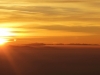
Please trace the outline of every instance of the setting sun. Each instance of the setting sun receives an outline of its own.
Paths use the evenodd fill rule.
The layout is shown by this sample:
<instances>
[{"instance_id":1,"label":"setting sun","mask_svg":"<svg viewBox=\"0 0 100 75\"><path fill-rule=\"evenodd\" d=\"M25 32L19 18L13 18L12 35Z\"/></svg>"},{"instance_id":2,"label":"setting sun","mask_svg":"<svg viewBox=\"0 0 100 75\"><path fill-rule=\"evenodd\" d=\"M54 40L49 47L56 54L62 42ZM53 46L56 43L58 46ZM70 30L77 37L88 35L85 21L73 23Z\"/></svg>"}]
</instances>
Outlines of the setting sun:
<instances>
[{"instance_id":1,"label":"setting sun","mask_svg":"<svg viewBox=\"0 0 100 75\"><path fill-rule=\"evenodd\" d=\"M1 38L0 39L0 45L5 44L7 41L7 39Z\"/></svg>"},{"instance_id":2,"label":"setting sun","mask_svg":"<svg viewBox=\"0 0 100 75\"><path fill-rule=\"evenodd\" d=\"M7 28L0 28L0 45L7 43L10 38L9 37L13 36L13 32L12 34L11 29Z\"/></svg>"}]
</instances>

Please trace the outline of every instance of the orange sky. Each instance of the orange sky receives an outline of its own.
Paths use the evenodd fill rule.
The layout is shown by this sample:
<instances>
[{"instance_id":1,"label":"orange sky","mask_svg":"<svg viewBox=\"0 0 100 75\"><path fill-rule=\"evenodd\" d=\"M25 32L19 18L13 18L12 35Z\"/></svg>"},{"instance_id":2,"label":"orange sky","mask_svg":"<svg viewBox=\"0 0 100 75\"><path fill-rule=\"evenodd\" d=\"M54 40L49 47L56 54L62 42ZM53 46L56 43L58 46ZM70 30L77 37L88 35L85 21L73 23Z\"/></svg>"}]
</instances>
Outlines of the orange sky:
<instances>
[{"instance_id":1,"label":"orange sky","mask_svg":"<svg viewBox=\"0 0 100 75\"><path fill-rule=\"evenodd\" d=\"M18 41L23 41L24 43L37 42L54 43L54 42L71 43L78 43L76 42L83 43L96 43L100 44L100 6L100 0L2 0L4 1L0 1L0 28L11 28L11 30L15 35L16 38L18 38ZM31 42L30 40L31 37Z\"/></svg>"}]
</instances>

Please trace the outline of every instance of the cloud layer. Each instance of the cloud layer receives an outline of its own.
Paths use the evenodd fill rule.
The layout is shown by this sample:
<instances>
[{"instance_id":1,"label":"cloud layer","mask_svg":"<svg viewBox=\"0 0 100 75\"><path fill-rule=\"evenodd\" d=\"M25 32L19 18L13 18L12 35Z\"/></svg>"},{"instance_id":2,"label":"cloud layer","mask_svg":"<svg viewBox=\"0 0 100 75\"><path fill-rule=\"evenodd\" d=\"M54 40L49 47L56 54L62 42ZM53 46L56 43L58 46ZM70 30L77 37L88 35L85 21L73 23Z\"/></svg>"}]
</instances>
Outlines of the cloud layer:
<instances>
[{"instance_id":1,"label":"cloud layer","mask_svg":"<svg viewBox=\"0 0 100 75\"><path fill-rule=\"evenodd\" d=\"M53 26L49 25L51 26L45 26L35 27L39 29L53 30L63 31L70 32L80 32L91 33L95 33L96 35L96 33L100 34L100 26L71 26L57 25L51 25Z\"/></svg>"},{"instance_id":2,"label":"cloud layer","mask_svg":"<svg viewBox=\"0 0 100 75\"><path fill-rule=\"evenodd\" d=\"M100 30L100 1L98 0L14 0L16 1L10 0L3 0L5 1L1 1L0 8L0 23L11 23L15 22L16 23L20 23L20 26L23 28L27 29L31 27L33 28L30 28L37 31L41 34L42 30L38 30L40 29L47 30L48 33L50 33L49 30L50 31L54 31L74 32L78 32L87 33L98 34L99 36ZM26 25L21 25L22 22L24 23L28 22L27 23ZM18 32L22 32L20 31L15 31ZM11 27L13 27L12 25Z\"/></svg>"}]
</instances>

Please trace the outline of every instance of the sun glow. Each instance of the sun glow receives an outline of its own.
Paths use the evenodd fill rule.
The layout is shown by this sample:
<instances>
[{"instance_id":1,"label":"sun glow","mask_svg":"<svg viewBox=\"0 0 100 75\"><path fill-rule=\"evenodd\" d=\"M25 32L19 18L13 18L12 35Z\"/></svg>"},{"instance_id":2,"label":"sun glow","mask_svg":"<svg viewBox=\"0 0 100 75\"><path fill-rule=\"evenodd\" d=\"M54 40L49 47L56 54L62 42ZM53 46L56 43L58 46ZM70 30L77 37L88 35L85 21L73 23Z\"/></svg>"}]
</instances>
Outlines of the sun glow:
<instances>
[{"instance_id":1,"label":"sun glow","mask_svg":"<svg viewBox=\"0 0 100 75\"><path fill-rule=\"evenodd\" d=\"M0 28L0 37L11 36L13 36L13 32L12 34L11 29L5 28Z\"/></svg>"},{"instance_id":2,"label":"sun glow","mask_svg":"<svg viewBox=\"0 0 100 75\"><path fill-rule=\"evenodd\" d=\"M10 38L9 37L13 36L13 32L12 34L11 29L7 28L0 28L0 45L7 43Z\"/></svg>"},{"instance_id":3,"label":"sun glow","mask_svg":"<svg viewBox=\"0 0 100 75\"><path fill-rule=\"evenodd\" d=\"M0 45L5 44L8 40L3 38L0 38Z\"/></svg>"}]
</instances>

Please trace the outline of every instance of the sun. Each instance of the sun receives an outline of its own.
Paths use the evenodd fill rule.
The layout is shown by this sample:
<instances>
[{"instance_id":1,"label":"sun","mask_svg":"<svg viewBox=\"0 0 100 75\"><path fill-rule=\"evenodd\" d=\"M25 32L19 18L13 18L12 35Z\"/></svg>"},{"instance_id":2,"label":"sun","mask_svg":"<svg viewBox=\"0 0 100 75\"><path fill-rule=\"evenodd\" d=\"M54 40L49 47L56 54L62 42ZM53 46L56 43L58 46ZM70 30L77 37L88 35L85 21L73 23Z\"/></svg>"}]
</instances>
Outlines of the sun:
<instances>
[{"instance_id":1,"label":"sun","mask_svg":"<svg viewBox=\"0 0 100 75\"><path fill-rule=\"evenodd\" d=\"M0 45L7 43L10 38L9 37L13 36L13 33L12 33L10 28L0 28Z\"/></svg>"},{"instance_id":2,"label":"sun","mask_svg":"<svg viewBox=\"0 0 100 75\"><path fill-rule=\"evenodd\" d=\"M1 38L0 39L0 45L2 45L6 43L7 43L7 39Z\"/></svg>"}]
</instances>

